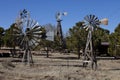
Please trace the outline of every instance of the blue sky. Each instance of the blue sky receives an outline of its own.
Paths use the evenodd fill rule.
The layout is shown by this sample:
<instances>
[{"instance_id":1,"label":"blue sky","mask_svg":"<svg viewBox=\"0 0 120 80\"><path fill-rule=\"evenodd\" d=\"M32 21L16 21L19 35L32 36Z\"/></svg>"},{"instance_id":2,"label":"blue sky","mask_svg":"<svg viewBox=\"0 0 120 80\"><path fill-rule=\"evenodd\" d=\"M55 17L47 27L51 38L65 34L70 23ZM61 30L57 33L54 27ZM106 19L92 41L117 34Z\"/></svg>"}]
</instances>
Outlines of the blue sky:
<instances>
[{"instance_id":1,"label":"blue sky","mask_svg":"<svg viewBox=\"0 0 120 80\"><path fill-rule=\"evenodd\" d=\"M68 12L68 15L66 16L62 16L63 21L62 22L62 27L64 34L68 31L68 29L75 25L76 22L81 21L83 20L86 15L92 14L96 15L99 19L106 18L110 19L109 20L109 24L107 26L101 25L101 27L107 29L111 31L109 32L113 32L115 28L120 22L120 0L1 0L0 5L0 26L5 28L5 29L9 28L10 25L15 22L15 20L20 10L26 9L30 12L31 16L31 18L38 21L40 23L38 24L44 25L50 23L53 25L56 25L55 13L59 11L62 12Z\"/></svg>"}]
</instances>

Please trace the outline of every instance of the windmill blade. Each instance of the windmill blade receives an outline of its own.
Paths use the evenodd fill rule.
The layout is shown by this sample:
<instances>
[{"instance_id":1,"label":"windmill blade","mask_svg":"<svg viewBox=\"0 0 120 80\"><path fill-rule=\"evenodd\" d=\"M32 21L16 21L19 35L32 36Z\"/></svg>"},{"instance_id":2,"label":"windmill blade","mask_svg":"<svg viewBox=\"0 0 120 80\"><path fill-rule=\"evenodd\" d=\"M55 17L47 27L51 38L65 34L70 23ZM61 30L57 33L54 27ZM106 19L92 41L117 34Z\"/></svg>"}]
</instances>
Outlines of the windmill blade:
<instances>
[{"instance_id":1,"label":"windmill blade","mask_svg":"<svg viewBox=\"0 0 120 80\"><path fill-rule=\"evenodd\" d=\"M85 29L87 26L82 27Z\"/></svg>"},{"instance_id":2,"label":"windmill blade","mask_svg":"<svg viewBox=\"0 0 120 80\"><path fill-rule=\"evenodd\" d=\"M38 40L42 37L39 35L34 35L31 37L38 39Z\"/></svg>"},{"instance_id":3,"label":"windmill blade","mask_svg":"<svg viewBox=\"0 0 120 80\"><path fill-rule=\"evenodd\" d=\"M88 22L92 21L91 20L91 16L93 15L87 15L88 19Z\"/></svg>"},{"instance_id":4,"label":"windmill blade","mask_svg":"<svg viewBox=\"0 0 120 80\"><path fill-rule=\"evenodd\" d=\"M32 49L35 45L36 47L35 43L36 42L32 39L33 40L29 41L29 45Z\"/></svg>"},{"instance_id":5,"label":"windmill blade","mask_svg":"<svg viewBox=\"0 0 120 80\"><path fill-rule=\"evenodd\" d=\"M98 20L98 17L96 17L95 16L94 21Z\"/></svg>"},{"instance_id":6,"label":"windmill blade","mask_svg":"<svg viewBox=\"0 0 120 80\"><path fill-rule=\"evenodd\" d=\"M34 38L40 39L41 37L41 35L39 35L31 34L31 37Z\"/></svg>"},{"instance_id":7,"label":"windmill blade","mask_svg":"<svg viewBox=\"0 0 120 80\"><path fill-rule=\"evenodd\" d=\"M30 24L30 20L27 20L27 27L31 27L29 26Z\"/></svg>"},{"instance_id":8,"label":"windmill blade","mask_svg":"<svg viewBox=\"0 0 120 80\"><path fill-rule=\"evenodd\" d=\"M16 37L22 36L22 34L10 34Z\"/></svg>"},{"instance_id":9,"label":"windmill blade","mask_svg":"<svg viewBox=\"0 0 120 80\"><path fill-rule=\"evenodd\" d=\"M96 15L92 15L91 20L94 20L95 16Z\"/></svg>"},{"instance_id":10,"label":"windmill blade","mask_svg":"<svg viewBox=\"0 0 120 80\"><path fill-rule=\"evenodd\" d=\"M39 32L34 32L33 35L41 35L41 33Z\"/></svg>"},{"instance_id":11,"label":"windmill blade","mask_svg":"<svg viewBox=\"0 0 120 80\"><path fill-rule=\"evenodd\" d=\"M36 26L29 31L34 32L34 30L36 30L40 28L39 26Z\"/></svg>"},{"instance_id":12,"label":"windmill blade","mask_svg":"<svg viewBox=\"0 0 120 80\"><path fill-rule=\"evenodd\" d=\"M37 32L42 33L40 32L41 30L40 26L35 26L33 29L29 28L31 30L29 30L25 33L32 33L30 34L35 33L39 33Z\"/></svg>"},{"instance_id":13,"label":"windmill blade","mask_svg":"<svg viewBox=\"0 0 120 80\"><path fill-rule=\"evenodd\" d=\"M33 26L35 27L30 30L32 30L40 28L40 26Z\"/></svg>"},{"instance_id":14,"label":"windmill blade","mask_svg":"<svg viewBox=\"0 0 120 80\"><path fill-rule=\"evenodd\" d=\"M29 23L30 29L32 29L32 25L34 21L32 18Z\"/></svg>"},{"instance_id":15,"label":"windmill blade","mask_svg":"<svg viewBox=\"0 0 120 80\"><path fill-rule=\"evenodd\" d=\"M36 46L40 43L41 40L39 39L40 40L36 39L32 38L34 39L31 40L35 47Z\"/></svg>"},{"instance_id":16,"label":"windmill blade","mask_svg":"<svg viewBox=\"0 0 120 80\"><path fill-rule=\"evenodd\" d=\"M33 28L38 25L38 22L36 21L34 21L32 22L30 27Z\"/></svg>"},{"instance_id":17,"label":"windmill blade","mask_svg":"<svg viewBox=\"0 0 120 80\"><path fill-rule=\"evenodd\" d=\"M88 14L87 16L86 16L83 18L87 21L90 21Z\"/></svg>"},{"instance_id":18,"label":"windmill blade","mask_svg":"<svg viewBox=\"0 0 120 80\"><path fill-rule=\"evenodd\" d=\"M36 39L38 38L33 38L33 39L36 43L40 43L40 40Z\"/></svg>"},{"instance_id":19,"label":"windmill blade","mask_svg":"<svg viewBox=\"0 0 120 80\"><path fill-rule=\"evenodd\" d=\"M89 15L89 19L92 20L92 15Z\"/></svg>"},{"instance_id":20,"label":"windmill blade","mask_svg":"<svg viewBox=\"0 0 120 80\"><path fill-rule=\"evenodd\" d=\"M41 31L42 33L41 28L37 29L33 29L30 31L28 32L35 33L41 33Z\"/></svg>"},{"instance_id":21,"label":"windmill blade","mask_svg":"<svg viewBox=\"0 0 120 80\"><path fill-rule=\"evenodd\" d=\"M99 25L100 24L99 20L97 23L96 21L96 25Z\"/></svg>"},{"instance_id":22,"label":"windmill blade","mask_svg":"<svg viewBox=\"0 0 120 80\"><path fill-rule=\"evenodd\" d=\"M32 34L37 33L41 33L41 29L40 28L38 29L33 29L27 32L28 33L34 33Z\"/></svg>"}]
</instances>

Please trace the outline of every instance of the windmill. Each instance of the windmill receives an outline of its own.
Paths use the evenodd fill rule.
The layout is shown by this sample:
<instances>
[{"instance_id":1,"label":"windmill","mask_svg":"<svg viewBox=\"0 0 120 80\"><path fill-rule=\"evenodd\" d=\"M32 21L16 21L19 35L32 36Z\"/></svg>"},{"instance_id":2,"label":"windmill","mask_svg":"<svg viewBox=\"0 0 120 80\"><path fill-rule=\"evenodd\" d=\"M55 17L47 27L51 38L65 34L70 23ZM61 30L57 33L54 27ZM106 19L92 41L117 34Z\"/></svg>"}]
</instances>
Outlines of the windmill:
<instances>
[{"instance_id":1,"label":"windmill","mask_svg":"<svg viewBox=\"0 0 120 80\"><path fill-rule=\"evenodd\" d=\"M41 28L41 27L38 23L38 22L30 18L30 16L29 12L25 9L21 11L20 12L15 22L16 25L15 26L13 30L14 30L14 34L12 34L16 37L18 44L20 47L24 52L22 62L26 62L24 63L31 65L29 64L33 63L33 59L32 57L31 50L37 45L38 45L39 42L41 37L41 31L42 33Z\"/></svg>"},{"instance_id":2,"label":"windmill","mask_svg":"<svg viewBox=\"0 0 120 80\"><path fill-rule=\"evenodd\" d=\"M63 35L61 23L62 19L61 21L61 16L66 16L67 14L67 12L62 12L64 13L58 12L57 12L55 16L56 16L57 25L57 29L56 34L59 40L59 44L62 49L65 45L63 38Z\"/></svg>"},{"instance_id":3,"label":"windmill","mask_svg":"<svg viewBox=\"0 0 120 80\"><path fill-rule=\"evenodd\" d=\"M84 17L85 22L84 26L85 24L84 28L87 30L88 30L87 40L84 54L84 58L83 65L84 67L88 65L87 64L90 60L92 69L96 69L97 67L97 61L95 53L93 50L92 34L92 32L93 32L95 27L97 27L101 24L107 25L108 23L108 19L104 18L106 19L99 20L98 17L97 17L94 15L88 15Z\"/></svg>"}]
</instances>

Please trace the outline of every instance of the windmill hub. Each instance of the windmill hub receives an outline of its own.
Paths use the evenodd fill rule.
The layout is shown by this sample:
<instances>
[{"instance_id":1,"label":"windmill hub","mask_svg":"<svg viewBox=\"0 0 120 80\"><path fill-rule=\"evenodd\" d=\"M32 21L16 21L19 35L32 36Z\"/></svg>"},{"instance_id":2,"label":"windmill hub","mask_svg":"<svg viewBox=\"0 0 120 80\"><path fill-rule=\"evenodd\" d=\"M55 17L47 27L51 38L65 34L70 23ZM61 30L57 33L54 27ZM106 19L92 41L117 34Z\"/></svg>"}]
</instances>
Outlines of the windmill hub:
<instances>
[{"instance_id":1,"label":"windmill hub","mask_svg":"<svg viewBox=\"0 0 120 80\"><path fill-rule=\"evenodd\" d=\"M26 28L26 32L31 30L30 29L30 28Z\"/></svg>"},{"instance_id":2,"label":"windmill hub","mask_svg":"<svg viewBox=\"0 0 120 80\"><path fill-rule=\"evenodd\" d=\"M94 24L94 22L92 21L90 21L90 24Z\"/></svg>"}]
</instances>

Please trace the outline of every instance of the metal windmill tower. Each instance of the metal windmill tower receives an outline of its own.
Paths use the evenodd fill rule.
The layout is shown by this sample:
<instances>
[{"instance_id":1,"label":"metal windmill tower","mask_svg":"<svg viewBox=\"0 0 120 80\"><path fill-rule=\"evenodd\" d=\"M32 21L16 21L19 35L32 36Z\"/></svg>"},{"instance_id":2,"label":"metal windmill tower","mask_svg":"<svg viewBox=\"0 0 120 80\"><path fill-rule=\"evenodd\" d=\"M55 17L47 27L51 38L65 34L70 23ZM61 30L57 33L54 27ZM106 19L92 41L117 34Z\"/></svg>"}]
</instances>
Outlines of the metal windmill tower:
<instances>
[{"instance_id":1,"label":"metal windmill tower","mask_svg":"<svg viewBox=\"0 0 120 80\"><path fill-rule=\"evenodd\" d=\"M35 21L30 18L30 16L29 12L25 9L21 11L20 12L15 22L16 25L15 26L13 30L14 30L14 34L12 34L16 37L18 44L20 47L24 52L22 62L26 62L24 63L31 65L29 64L33 63L33 60L31 50L37 45L38 45L39 42L41 37L41 27L38 23L38 22Z\"/></svg>"},{"instance_id":2,"label":"metal windmill tower","mask_svg":"<svg viewBox=\"0 0 120 80\"><path fill-rule=\"evenodd\" d=\"M99 26L101 24L107 25L108 24L108 20L106 19L99 20L98 17L97 17L94 15L88 15L84 17L85 22L85 26L84 29L85 27L87 31L88 29L88 33L86 45L84 55L84 59L83 66L87 66L89 60L91 63L91 65L92 69L96 69L97 67L97 61L95 52L93 50L93 44L92 37L92 33L95 27Z\"/></svg>"},{"instance_id":3,"label":"metal windmill tower","mask_svg":"<svg viewBox=\"0 0 120 80\"><path fill-rule=\"evenodd\" d=\"M62 21L61 18L62 15L65 16L67 15L67 12L61 13L62 12L57 12L56 15L57 26L57 30L56 35L57 35L59 39L59 43L62 49L64 47L64 43L62 30L61 21Z\"/></svg>"}]
</instances>

